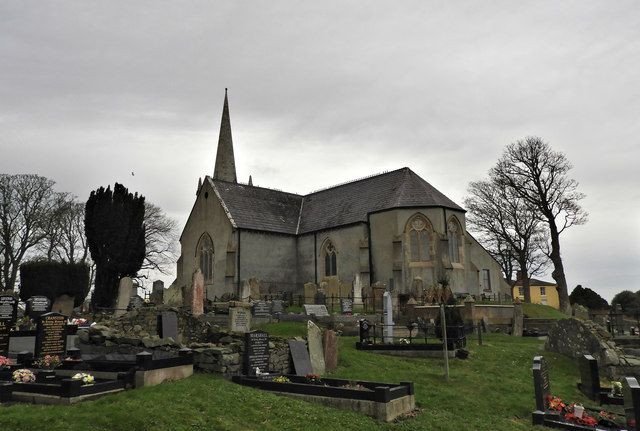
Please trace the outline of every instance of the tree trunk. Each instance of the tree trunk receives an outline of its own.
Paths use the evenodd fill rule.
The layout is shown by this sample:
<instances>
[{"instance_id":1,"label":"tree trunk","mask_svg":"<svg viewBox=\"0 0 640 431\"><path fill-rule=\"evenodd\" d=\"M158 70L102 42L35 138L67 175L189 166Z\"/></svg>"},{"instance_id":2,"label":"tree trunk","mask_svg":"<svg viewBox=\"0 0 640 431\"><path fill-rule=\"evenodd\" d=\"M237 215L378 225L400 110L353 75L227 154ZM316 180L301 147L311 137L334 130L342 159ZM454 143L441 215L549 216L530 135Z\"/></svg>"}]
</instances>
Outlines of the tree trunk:
<instances>
[{"instance_id":1,"label":"tree trunk","mask_svg":"<svg viewBox=\"0 0 640 431\"><path fill-rule=\"evenodd\" d=\"M568 292L566 279L563 264L560 253L559 235L555 221L553 218L549 218L549 227L552 247L551 252L549 257L553 264L554 268L552 272L552 277L555 281L559 299L559 303L560 309L564 314L571 315L571 307Z\"/></svg>"}]
</instances>

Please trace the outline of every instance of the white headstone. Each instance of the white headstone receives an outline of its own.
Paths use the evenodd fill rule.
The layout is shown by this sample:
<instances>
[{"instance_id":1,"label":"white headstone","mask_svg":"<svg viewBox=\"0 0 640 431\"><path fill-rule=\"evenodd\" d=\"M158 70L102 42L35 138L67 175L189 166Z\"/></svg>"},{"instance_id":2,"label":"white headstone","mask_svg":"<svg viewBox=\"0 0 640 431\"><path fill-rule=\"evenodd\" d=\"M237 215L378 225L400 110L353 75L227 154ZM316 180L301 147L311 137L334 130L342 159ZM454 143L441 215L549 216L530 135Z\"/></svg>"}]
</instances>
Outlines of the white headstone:
<instances>
[{"instance_id":1,"label":"white headstone","mask_svg":"<svg viewBox=\"0 0 640 431\"><path fill-rule=\"evenodd\" d=\"M322 341L322 333L319 327L313 323L310 319L307 323L308 329L307 340L309 353L312 369L314 374L321 375L325 374L325 368L324 353Z\"/></svg>"},{"instance_id":2,"label":"white headstone","mask_svg":"<svg viewBox=\"0 0 640 431\"><path fill-rule=\"evenodd\" d=\"M251 324L251 313L249 309L242 307L229 307L229 327L230 331L239 332L249 332Z\"/></svg>"},{"instance_id":3,"label":"white headstone","mask_svg":"<svg viewBox=\"0 0 640 431\"><path fill-rule=\"evenodd\" d=\"M362 286L360 278L360 274L356 273L354 277L353 286L353 304L356 306L362 306L362 295L361 297L362 290Z\"/></svg>"},{"instance_id":4,"label":"white headstone","mask_svg":"<svg viewBox=\"0 0 640 431\"><path fill-rule=\"evenodd\" d=\"M119 286L118 295L114 317L117 317L126 313L133 291L133 280L129 277L123 277L120 281Z\"/></svg>"},{"instance_id":5,"label":"white headstone","mask_svg":"<svg viewBox=\"0 0 640 431\"><path fill-rule=\"evenodd\" d=\"M386 291L383 295L383 326L384 324L383 333L383 343L393 343L393 314L392 297L390 292Z\"/></svg>"}]
</instances>

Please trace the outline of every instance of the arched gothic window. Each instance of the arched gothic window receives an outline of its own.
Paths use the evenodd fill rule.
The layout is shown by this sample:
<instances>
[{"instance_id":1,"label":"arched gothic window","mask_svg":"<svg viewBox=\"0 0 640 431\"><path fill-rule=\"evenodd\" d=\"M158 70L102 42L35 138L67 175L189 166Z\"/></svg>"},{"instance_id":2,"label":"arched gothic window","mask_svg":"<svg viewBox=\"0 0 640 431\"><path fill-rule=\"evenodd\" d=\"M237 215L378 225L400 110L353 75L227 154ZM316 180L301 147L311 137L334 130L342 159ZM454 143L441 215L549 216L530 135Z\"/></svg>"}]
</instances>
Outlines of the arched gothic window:
<instances>
[{"instance_id":1,"label":"arched gothic window","mask_svg":"<svg viewBox=\"0 0 640 431\"><path fill-rule=\"evenodd\" d=\"M337 252L331 240L327 239L324 244L323 251L325 262L325 276L333 276L337 275Z\"/></svg>"},{"instance_id":2,"label":"arched gothic window","mask_svg":"<svg viewBox=\"0 0 640 431\"><path fill-rule=\"evenodd\" d=\"M213 279L213 274L214 252L213 243L209 235L205 233L201 237L197 249L197 260L204 277L205 282Z\"/></svg>"},{"instance_id":3,"label":"arched gothic window","mask_svg":"<svg viewBox=\"0 0 640 431\"><path fill-rule=\"evenodd\" d=\"M461 234L459 225L454 219L450 219L447 226L448 230L448 235L449 257L450 261L460 263L460 254Z\"/></svg>"},{"instance_id":4,"label":"arched gothic window","mask_svg":"<svg viewBox=\"0 0 640 431\"><path fill-rule=\"evenodd\" d=\"M432 254L432 238L433 232L430 222L423 215L416 215L411 219L407 225L406 232L408 236L409 246L409 262L426 262L432 260L431 256Z\"/></svg>"}]
</instances>

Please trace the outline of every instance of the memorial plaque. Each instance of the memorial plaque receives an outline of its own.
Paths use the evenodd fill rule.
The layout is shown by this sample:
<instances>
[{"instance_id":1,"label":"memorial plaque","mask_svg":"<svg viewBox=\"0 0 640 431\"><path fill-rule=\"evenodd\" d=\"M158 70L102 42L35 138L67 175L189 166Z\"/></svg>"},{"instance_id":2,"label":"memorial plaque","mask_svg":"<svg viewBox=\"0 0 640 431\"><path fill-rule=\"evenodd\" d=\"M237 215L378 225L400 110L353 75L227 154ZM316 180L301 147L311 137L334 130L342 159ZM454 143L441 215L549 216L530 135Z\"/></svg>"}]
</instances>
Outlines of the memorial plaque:
<instances>
[{"instance_id":1,"label":"memorial plaque","mask_svg":"<svg viewBox=\"0 0 640 431\"><path fill-rule=\"evenodd\" d=\"M157 325L158 335L162 338L172 338L176 342L178 342L178 322L176 313L172 312L165 312L160 314L157 318Z\"/></svg>"},{"instance_id":2,"label":"memorial plaque","mask_svg":"<svg viewBox=\"0 0 640 431\"><path fill-rule=\"evenodd\" d=\"M546 362L543 356L536 356L532 367L534 380L534 388L537 410L545 411L545 397L550 396L550 388L548 370Z\"/></svg>"},{"instance_id":3,"label":"memorial plaque","mask_svg":"<svg viewBox=\"0 0 640 431\"><path fill-rule=\"evenodd\" d=\"M245 375L256 375L256 368L260 370L263 373L267 373L269 369L269 336L267 332L259 330L245 333Z\"/></svg>"},{"instance_id":4,"label":"memorial plaque","mask_svg":"<svg viewBox=\"0 0 640 431\"><path fill-rule=\"evenodd\" d=\"M350 299L341 299L341 310L342 314L352 314L353 312L353 301Z\"/></svg>"},{"instance_id":5,"label":"memorial plaque","mask_svg":"<svg viewBox=\"0 0 640 431\"><path fill-rule=\"evenodd\" d=\"M236 332L250 332L251 314L249 310L245 308L241 307L229 307L229 330Z\"/></svg>"},{"instance_id":6,"label":"memorial plaque","mask_svg":"<svg viewBox=\"0 0 640 431\"><path fill-rule=\"evenodd\" d=\"M14 326L17 319L17 309L18 301L13 296L9 295L0 295L0 319L9 321L9 326L12 327Z\"/></svg>"},{"instance_id":7,"label":"memorial plaque","mask_svg":"<svg viewBox=\"0 0 640 431\"><path fill-rule=\"evenodd\" d=\"M303 306L306 315L326 316L330 316L325 305L305 304Z\"/></svg>"},{"instance_id":8,"label":"memorial plaque","mask_svg":"<svg viewBox=\"0 0 640 431\"><path fill-rule=\"evenodd\" d=\"M284 302L281 300L273 300L271 304L271 313L272 315L284 313L285 311Z\"/></svg>"},{"instance_id":9,"label":"memorial plaque","mask_svg":"<svg viewBox=\"0 0 640 431\"><path fill-rule=\"evenodd\" d=\"M51 302L47 297L43 296L36 296L29 298L26 302L26 315L31 318L36 320L42 315L46 313L50 312L51 306Z\"/></svg>"},{"instance_id":10,"label":"memorial plaque","mask_svg":"<svg viewBox=\"0 0 640 431\"><path fill-rule=\"evenodd\" d=\"M302 341L292 340L288 340L288 342L294 366L295 372L297 376L305 376L309 373L313 373L309 353L307 349L306 343Z\"/></svg>"},{"instance_id":11,"label":"memorial plaque","mask_svg":"<svg viewBox=\"0 0 640 431\"><path fill-rule=\"evenodd\" d=\"M63 356L66 354L67 330L67 316L57 313L47 313L40 316L38 321L36 337L34 357L39 358L46 355L56 355Z\"/></svg>"},{"instance_id":12,"label":"memorial plaque","mask_svg":"<svg viewBox=\"0 0 640 431\"><path fill-rule=\"evenodd\" d=\"M252 310L254 318L255 317L269 317L271 314L271 308L270 304L266 301L254 301L253 304Z\"/></svg>"},{"instance_id":13,"label":"memorial plaque","mask_svg":"<svg viewBox=\"0 0 640 431\"><path fill-rule=\"evenodd\" d=\"M9 340L10 342L9 334L11 327L9 319L0 319L0 356L8 357L9 351Z\"/></svg>"}]
</instances>

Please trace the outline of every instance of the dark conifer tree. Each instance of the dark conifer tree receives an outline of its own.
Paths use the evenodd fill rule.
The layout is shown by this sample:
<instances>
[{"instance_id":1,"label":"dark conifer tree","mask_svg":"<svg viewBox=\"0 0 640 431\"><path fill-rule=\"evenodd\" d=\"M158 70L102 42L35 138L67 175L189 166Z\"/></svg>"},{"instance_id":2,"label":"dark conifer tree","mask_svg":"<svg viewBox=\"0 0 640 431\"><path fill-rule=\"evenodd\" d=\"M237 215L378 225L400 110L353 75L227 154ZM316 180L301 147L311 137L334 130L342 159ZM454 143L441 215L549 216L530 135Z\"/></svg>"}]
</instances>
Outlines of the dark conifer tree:
<instances>
[{"instance_id":1,"label":"dark conifer tree","mask_svg":"<svg viewBox=\"0 0 640 431\"><path fill-rule=\"evenodd\" d=\"M97 191L92 191L85 207L85 231L91 256L96 265L95 289L92 298L92 306L97 307L112 307L116 298L120 278L127 276L134 277L141 267L145 254L144 197L132 194L121 184L116 183L112 192L110 188L100 187Z\"/></svg>"}]
</instances>

